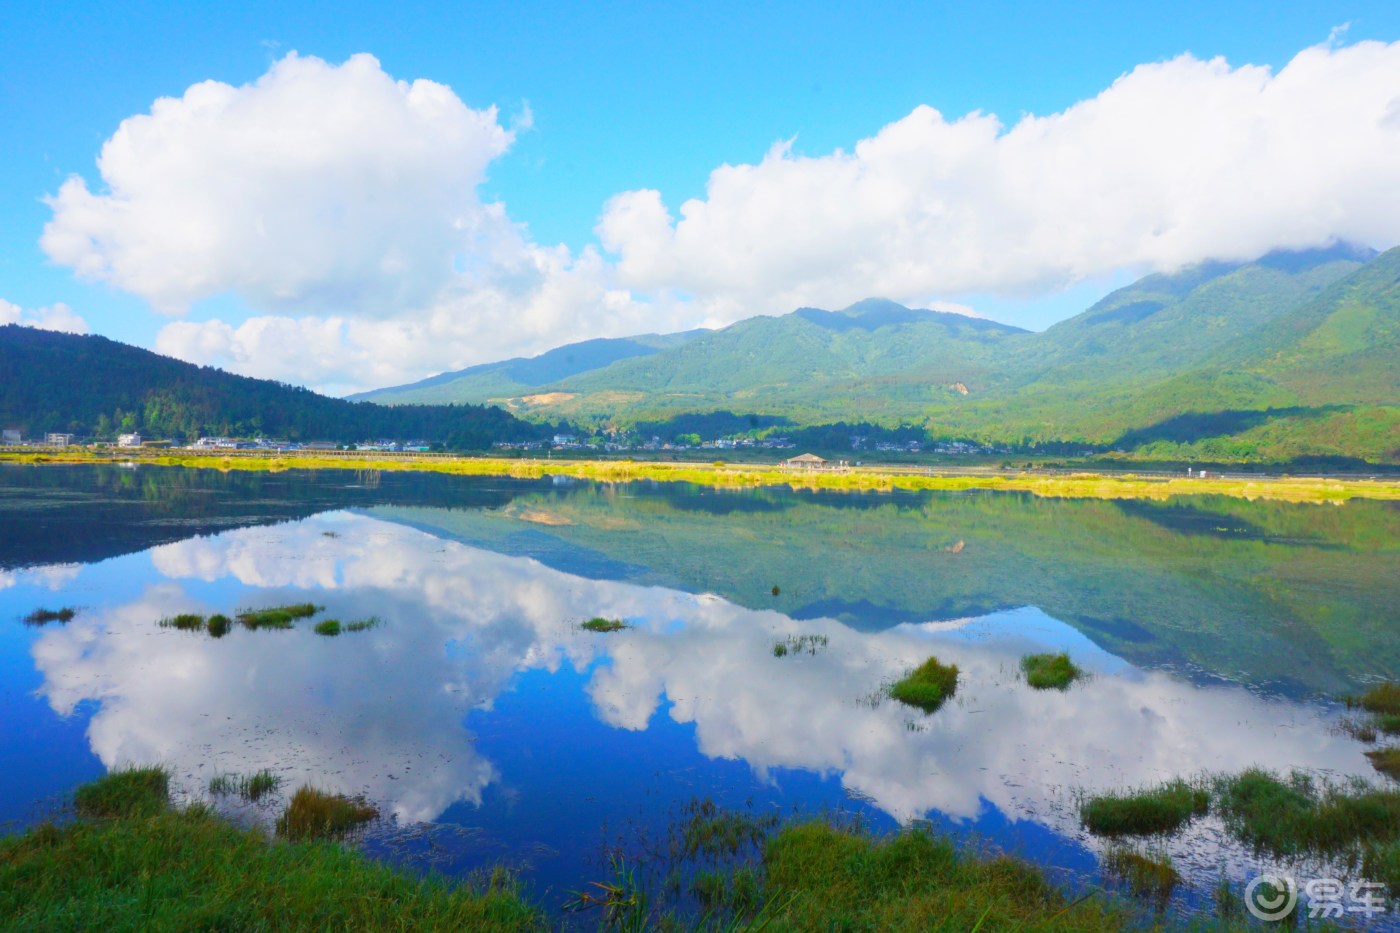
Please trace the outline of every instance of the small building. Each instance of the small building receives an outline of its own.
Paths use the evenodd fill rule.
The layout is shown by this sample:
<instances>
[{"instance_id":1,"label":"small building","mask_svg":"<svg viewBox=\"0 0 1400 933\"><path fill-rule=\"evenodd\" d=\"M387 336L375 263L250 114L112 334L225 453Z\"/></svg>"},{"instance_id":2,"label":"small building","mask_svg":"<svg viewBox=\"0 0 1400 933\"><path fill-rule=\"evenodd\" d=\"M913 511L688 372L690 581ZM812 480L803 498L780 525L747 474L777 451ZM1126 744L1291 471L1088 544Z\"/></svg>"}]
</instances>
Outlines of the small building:
<instances>
[{"instance_id":1,"label":"small building","mask_svg":"<svg viewBox=\"0 0 1400 933\"><path fill-rule=\"evenodd\" d=\"M46 446L57 447L66 447L74 443L75 435L70 433L51 432L46 434L45 439Z\"/></svg>"},{"instance_id":2,"label":"small building","mask_svg":"<svg viewBox=\"0 0 1400 933\"><path fill-rule=\"evenodd\" d=\"M22 432L18 429L3 429L0 433L0 442L7 446L22 444Z\"/></svg>"},{"instance_id":3,"label":"small building","mask_svg":"<svg viewBox=\"0 0 1400 933\"><path fill-rule=\"evenodd\" d=\"M820 469L825 467L828 461L811 453L804 453L780 462L780 466L788 468L815 469Z\"/></svg>"},{"instance_id":4,"label":"small building","mask_svg":"<svg viewBox=\"0 0 1400 933\"><path fill-rule=\"evenodd\" d=\"M142 438L140 434L133 433L129 434L123 434L119 435L117 441L118 447L131 448L141 447L142 443Z\"/></svg>"}]
</instances>

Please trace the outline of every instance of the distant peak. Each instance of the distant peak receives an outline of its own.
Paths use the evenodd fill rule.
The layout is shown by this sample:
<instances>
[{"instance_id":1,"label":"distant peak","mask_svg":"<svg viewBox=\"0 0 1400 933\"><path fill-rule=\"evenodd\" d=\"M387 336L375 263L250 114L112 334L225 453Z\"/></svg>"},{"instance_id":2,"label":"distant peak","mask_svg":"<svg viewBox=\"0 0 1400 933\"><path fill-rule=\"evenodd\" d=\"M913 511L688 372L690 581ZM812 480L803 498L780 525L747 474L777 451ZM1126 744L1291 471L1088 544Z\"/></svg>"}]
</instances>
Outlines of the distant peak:
<instances>
[{"instance_id":1,"label":"distant peak","mask_svg":"<svg viewBox=\"0 0 1400 933\"><path fill-rule=\"evenodd\" d=\"M858 317L874 314L907 314L913 310L892 300L879 297L872 297L856 302L839 312L849 316Z\"/></svg>"}]
</instances>

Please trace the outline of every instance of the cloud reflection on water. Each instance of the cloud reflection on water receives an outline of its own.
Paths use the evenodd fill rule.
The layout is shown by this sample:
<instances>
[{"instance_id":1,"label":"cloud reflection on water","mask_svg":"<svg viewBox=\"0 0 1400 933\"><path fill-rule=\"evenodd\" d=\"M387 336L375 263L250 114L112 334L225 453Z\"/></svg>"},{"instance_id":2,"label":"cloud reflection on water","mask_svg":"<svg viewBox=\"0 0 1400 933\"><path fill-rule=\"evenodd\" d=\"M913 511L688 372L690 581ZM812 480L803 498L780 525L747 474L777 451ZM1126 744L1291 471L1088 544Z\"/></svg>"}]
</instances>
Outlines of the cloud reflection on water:
<instances>
[{"instance_id":1,"label":"cloud reflection on water","mask_svg":"<svg viewBox=\"0 0 1400 933\"><path fill-rule=\"evenodd\" d=\"M87 611L66 627L43 632L32 652L45 681L40 692L60 715L95 701L88 739L104 765L164 760L196 788L213 772L271 767L289 778L367 795L403 821L432 820L456 800L479 803L484 789L501 778L461 723L471 708L489 709L520 671L569 667L589 672L585 699L606 724L641 733L659 712L694 726L697 746L707 757L741 759L761 775L793 767L838 776L845 789L903 821L937 810L957 819L975 817L989 804L1011 816L1031 816L1069 834L1076 832L1068 790L1131 786L1204 770L1300 767L1369 774L1358 745L1335 732L1329 712L1293 701L1263 697L1229 685L1201 687L1162 673L1141 671L1095 648L1077 632L1030 608L951 625L904 625L876 634L857 633L832 620L795 621L777 612L749 610L715 597L570 576L530 560L479 550L365 516L335 513L288 525L245 529L164 545L148 552L158 578L134 601ZM157 619L182 611L213 612L302 600L314 600L343 621L378 614L386 624L369 632L321 639L304 623L294 632L236 630L220 641L156 627ZM963 670L957 698L932 717L877 698L880 686L934 653ZM1018 680L1021 653L1066 644L1096 675L1065 693L1032 691ZM773 641L801 633L826 634L830 646L814 654L774 658ZM604 637L579 631L577 622L594 615L626 618L635 628Z\"/></svg>"}]
</instances>

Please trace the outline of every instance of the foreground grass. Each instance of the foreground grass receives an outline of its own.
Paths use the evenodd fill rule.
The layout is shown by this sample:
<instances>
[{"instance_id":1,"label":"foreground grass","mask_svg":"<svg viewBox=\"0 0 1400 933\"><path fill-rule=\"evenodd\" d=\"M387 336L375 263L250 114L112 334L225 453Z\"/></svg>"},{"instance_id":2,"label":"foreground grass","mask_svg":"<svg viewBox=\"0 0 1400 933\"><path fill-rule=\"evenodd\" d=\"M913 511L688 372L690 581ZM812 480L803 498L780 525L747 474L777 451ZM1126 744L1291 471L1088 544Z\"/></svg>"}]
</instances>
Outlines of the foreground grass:
<instances>
[{"instance_id":1,"label":"foreground grass","mask_svg":"<svg viewBox=\"0 0 1400 933\"><path fill-rule=\"evenodd\" d=\"M1206 813L1210 804L1210 792L1178 778L1159 787L1133 792L1110 793L1093 797L1081 804L1080 815L1083 825L1094 834L1113 837L1169 834L1177 831L1191 820Z\"/></svg>"},{"instance_id":2,"label":"foreground grass","mask_svg":"<svg viewBox=\"0 0 1400 933\"><path fill-rule=\"evenodd\" d=\"M891 685L889 692L893 699L931 713L938 709L955 693L959 671L955 665L944 665L935 657L931 657L905 677Z\"/></svg>"},{"instance_id":3,"label":"foreground grass","mask_svg":"<svg viewBox=\"0 0 1400 933\"><path fill-rule=\"evenodd\" d=\"M917 827L877 840L820 820L785 827L770 839L764 850L765 898L786 906L775 917L771 929L805 931L850 930L911 931L969 931L974 930L1081 931L1120 930L1131 925L1128 912L1099 898L1070 903L1034 867L1007 857L983 859L958 853L951 842Z\"/></svg>"},{"instance_id":4,"label":"foreground grass","mask_svg":"<svg viewBox=\"0 0 1400 933\"><path fill-rule=\"evenodd\" d=\"M731 487L786 485L796 488L863 490L953 490L980 489L1019 491L1053 498L1160 499L1184 495L1213 495L1300 502L1342 502L1353 498L1400 500L1400 481L1318 478L1207 479L1189 478L1151 479L1128 474L1083 473L1068 475L978 473L938 475L883 471L877 467L864 467L844 472L799 472L762 464L717 465L615 461L528 460L481 457L386 458L362 457L320 457L313 455L250 456L203 455L186 452L157 455L76 451L65 454L0 453L0 462L125 462L136 458L151 464L225 470L272 471L291 469L337 469L438 472L459 475L509 476L523 478L563 475L608 482L647 480Z\"/></svg>"},{"instance_id":5,"label":"foreground grass","mask_svg":"<svg viewBox=\"0 0 1400 933\"><path fill-rule=\"evenodd\" d=\"M1067 653L1053 654L1028 654L1021 659L1021 667L1026 676L1027 682L1032 688L1065 690L1076 680L1083 676L1083 671L1072 663Z\"/></svg>"},{"instance_id":6,"label":"foreground grass","mask_svg":"<svg viewBox=\"0 0 1400 933\"><path fill-rule=\"evenodd\" d=\"M158 768L116 774L79 790L78 800L125 801L133 806L104 806L103 819L82 819L61 828L47 823L24 835L0 839L0 930L433 930L520 931L545 929L541 913L523 900L507 877L499 872L483 890L452 887L441 881L415 879L331 843L273 842L257 831L237 829L205 807L173 810L149 774Z\"/></svg>"}]
</instances>

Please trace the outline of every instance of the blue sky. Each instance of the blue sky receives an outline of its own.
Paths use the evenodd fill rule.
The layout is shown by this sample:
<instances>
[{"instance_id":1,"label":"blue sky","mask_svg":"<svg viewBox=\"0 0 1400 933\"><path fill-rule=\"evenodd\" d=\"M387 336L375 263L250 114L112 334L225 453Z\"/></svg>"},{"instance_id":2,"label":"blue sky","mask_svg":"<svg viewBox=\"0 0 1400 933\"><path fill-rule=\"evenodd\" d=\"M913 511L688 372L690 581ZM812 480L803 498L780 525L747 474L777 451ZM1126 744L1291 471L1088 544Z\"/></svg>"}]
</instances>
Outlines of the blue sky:
<instances>
[{"instance_id":1,"label":"blue sky","mask_svg":"<svg viewBox=\"0 0 1400 933\"><path fill-rule=\"evenodd\" d=\"M208 362L339 391L511 352L536 352L568 338L734 320L748 313L779 313L753 298L757 291L831 307L869 287L905 281L888 275L788 287L785 278L833 260L827 245L789 264L786 253L723 286L709 284L734 262L706 247L678 245L664 261L640 255L663 228L651 202L635 201L642 219L605 237L595 228L611 198L650 189L674 225L686 200L705 197L716 168L760 164L776 142L790 142L786 160L830 158L928 105L950 122L975 111L999 116L1004 133L1025 114L1054 115L1103 93L1136 67L1182 56L1283 69L1303 50L1330 42L1334 48L1400 40L1400 7L1393 3L1075 4L1071 13L1043 4L585 4L78 4L8 4L0 57L0 125L6 128L0 187L0 298L33 312L63 302L95 332L194 358L210 346ZM95 159L123 120L149 111L154 101L211 79L237 88L257 81L292 51L339 66L355 53L370 53L389 79L443 83L473 112L494 106L509 143L489 158L476 194L482 204L500 204L528 250L568 247L567 271L577 278L579 256L590 249L600 256L588 289L570 279L569 294L515 328L499 285L490 313L475 299L405 299L404 309L342 310L326 299L354 285L298 279L286 300L232 276L180 303L179 316L151 311L154 292L114 275L79 278L72 256L57 262L38 240L56 211L42 202L75 173L100 197L106 189ZM1068 315L1142 271L1220 251L1218 244L1049 261L1044 275L1003 279L960 274L912 280L900 300L968 306L991 317L1036 328ZM480 320L476 330L455 331L458 349L420 356L399 346L395 364L367 374L361 352L315 367L268 367L246 333L240 352L228 336L249 318L355 321L358 314L377 328L436 315ZM1330 235L1360 231L1384 249L1390 229L1366 217ZM712 195L706 230L759 222L725 213ZM449 343L443 332L399 327L398 341ZM195 326L218 320L223 330L168 332L172 320ZM762 218L776 230L811 220ZM775 178L765 189L781 202L786 181ZM528 260L543 282L549 258ZM852 269L880 261L864 254L850 258ZM300 307L296 294L321 296ZM1345 197L1325 191L1329 206ZM920 139L941 139L935 126Z\"/></svg>"}]
</instances>

